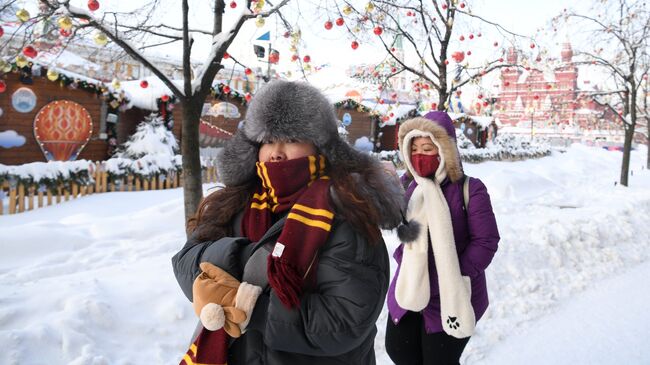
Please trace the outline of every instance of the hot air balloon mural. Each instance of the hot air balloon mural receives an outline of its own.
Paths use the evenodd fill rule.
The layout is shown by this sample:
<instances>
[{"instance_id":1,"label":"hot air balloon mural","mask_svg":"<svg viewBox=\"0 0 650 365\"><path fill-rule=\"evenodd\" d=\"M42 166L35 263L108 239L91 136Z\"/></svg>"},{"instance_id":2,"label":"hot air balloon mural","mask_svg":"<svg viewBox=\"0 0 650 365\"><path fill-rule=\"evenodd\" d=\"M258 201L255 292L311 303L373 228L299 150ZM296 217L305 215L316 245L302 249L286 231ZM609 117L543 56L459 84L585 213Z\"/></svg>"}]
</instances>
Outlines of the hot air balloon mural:
<instances>
[{"instance_id":1,"label":"hot air balloon mural","mask_svg":"<svg viewBox=\"0 0 650 365\"><path fill-rule=\"evenodd\" d=\"M34 135L48 161L68 161L75 160L90 139L92 132L92 119L88 111L81 105L74 102L61 100L51 102L43 107L36 116L34 123Z\"/></svg>"}]
</instances>

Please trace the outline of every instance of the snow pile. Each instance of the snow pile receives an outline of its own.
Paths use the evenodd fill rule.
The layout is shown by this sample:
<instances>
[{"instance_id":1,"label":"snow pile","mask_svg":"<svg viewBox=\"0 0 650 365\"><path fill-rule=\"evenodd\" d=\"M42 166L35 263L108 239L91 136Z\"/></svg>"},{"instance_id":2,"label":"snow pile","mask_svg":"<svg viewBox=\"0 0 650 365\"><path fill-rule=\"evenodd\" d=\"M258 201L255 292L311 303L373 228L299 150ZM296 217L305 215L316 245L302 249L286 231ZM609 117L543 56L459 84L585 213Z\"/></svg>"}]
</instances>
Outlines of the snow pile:
<instances>
[{"instance_id":1,"label":"snow pile","mask_svg":"<svg viewBox=\"0 0 650 365\"><path fill-rule=\"evenodd\" d=\"M92 162L85 160L77 160L73 161L60 161L36 162L20 165L4 165L0 164L0 186L5 181L9 181L10 184L23 184L29 186L45 186L50 188L54 188L62 184L73 182L79 185L88 185L94 183L93 177L94 165Z\"/></svg>"},{"instance_id":2,"label":"snow pile","mask_svg":"<svg viewBox=\"0 0 650 365\"><path fill-rule=\"evenodd\" d=\"M463 137L459 137L459 150L463 161L472 162L479 162L489 160L518 160L543 157L548 156L551 152L551 145L541 140L536 140L530 141L530 138L508 134L500 134L495 138L493 142L488 142L485 148L474 148L473 144L464 143L462 141L465 136L461 134L456 134Z\"/></svg>"}]
</instances>

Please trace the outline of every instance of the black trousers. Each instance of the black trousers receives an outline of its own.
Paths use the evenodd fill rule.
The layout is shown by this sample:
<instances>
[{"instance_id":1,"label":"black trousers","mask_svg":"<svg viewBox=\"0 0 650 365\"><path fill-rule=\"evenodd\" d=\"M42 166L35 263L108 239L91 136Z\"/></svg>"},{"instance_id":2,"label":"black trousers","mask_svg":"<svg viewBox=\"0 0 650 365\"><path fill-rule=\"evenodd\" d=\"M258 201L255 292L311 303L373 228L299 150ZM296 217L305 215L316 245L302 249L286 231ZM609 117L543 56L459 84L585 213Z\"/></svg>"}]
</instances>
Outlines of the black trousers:
<instances>
[{"instance_id":1,"label":"black trousers","mask_svg":"<svg viewBox=\"0 0 650 365\"><path fill-rule=\"evenodd\" d=\"M421 314L409 311L402 318L398 324L394 324L390 316L388 318L385 339L385 345L387 353L393 362L398 365L457 365L463 351L469 340L469 338L460 339L450 336L443 332L428 334L425 331L424 320Z\"/></svg>"}]
</instances>

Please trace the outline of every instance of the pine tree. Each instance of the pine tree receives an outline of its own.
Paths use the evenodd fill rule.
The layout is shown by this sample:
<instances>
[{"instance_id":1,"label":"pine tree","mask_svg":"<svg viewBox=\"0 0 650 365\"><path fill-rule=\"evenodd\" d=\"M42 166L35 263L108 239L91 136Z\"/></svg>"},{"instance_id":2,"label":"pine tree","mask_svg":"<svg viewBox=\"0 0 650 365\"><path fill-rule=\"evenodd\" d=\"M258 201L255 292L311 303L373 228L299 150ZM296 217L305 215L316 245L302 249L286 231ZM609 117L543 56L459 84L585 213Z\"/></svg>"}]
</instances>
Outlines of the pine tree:
<instances>
[{"instance_id":1,"label":"pine tree","mask_svg":"<svg viewBox=\"0 0 650 365\"><path fill-rule=\"evenodd\" d=\"M178 143L175 137L171 131L167 129L162 118L157 113L153 113L145 117L144 121L139 124L136 131L129 139L129 140L119 147L115 157L123 158L136 159L142 158L146 155L168 155L172 157L178 153L179 149Z\"/></svg>"}]
</instances>

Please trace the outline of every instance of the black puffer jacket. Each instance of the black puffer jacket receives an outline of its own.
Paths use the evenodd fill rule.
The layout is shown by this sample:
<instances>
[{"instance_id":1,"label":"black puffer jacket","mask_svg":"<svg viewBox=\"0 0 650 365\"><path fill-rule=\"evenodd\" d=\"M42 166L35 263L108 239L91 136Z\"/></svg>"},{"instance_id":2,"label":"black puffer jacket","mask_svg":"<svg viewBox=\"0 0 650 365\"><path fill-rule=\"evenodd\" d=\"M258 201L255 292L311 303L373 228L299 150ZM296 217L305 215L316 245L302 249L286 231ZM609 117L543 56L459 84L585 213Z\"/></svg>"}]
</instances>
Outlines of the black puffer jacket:
<instances>
[{"instance_id":1,"label":"black puffer jacket","mask_svg":"<svg viewBox=\"0 0 650 365\"><path fill-rule=\"evenodd\" d=\"M192 301L192 282L199 273L199 262L208 261L221 267L240 279L265 287L264 292L258 300L246 333L231 343L229 350L229 365L282 364L306 364L311 365L328 364L375 364L374 339L377 331L375 323L383 306L387 290L389 277L389 264L387 251L383 242L372 246L344 220L336 219L328 240L321 249L318 262L316 286L302 296L300 308L289 310L284 307L273 291L266 283L266 257L272 248L283 227L284 218L271 227L259 242L249 243L247 239L227 237L214 242L200 242L190 239L182 250L172 258L175 275L186 296ZM237 222L235 231L239 231Z\"/></svg>"}]
</instances>

